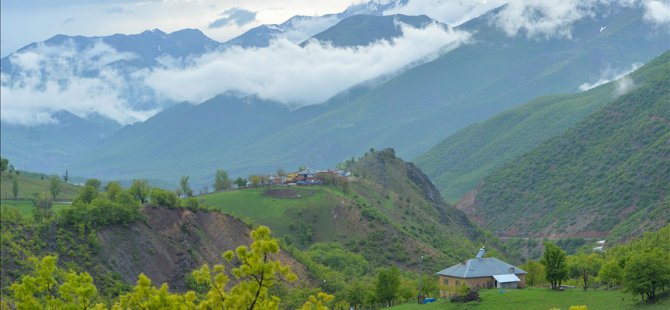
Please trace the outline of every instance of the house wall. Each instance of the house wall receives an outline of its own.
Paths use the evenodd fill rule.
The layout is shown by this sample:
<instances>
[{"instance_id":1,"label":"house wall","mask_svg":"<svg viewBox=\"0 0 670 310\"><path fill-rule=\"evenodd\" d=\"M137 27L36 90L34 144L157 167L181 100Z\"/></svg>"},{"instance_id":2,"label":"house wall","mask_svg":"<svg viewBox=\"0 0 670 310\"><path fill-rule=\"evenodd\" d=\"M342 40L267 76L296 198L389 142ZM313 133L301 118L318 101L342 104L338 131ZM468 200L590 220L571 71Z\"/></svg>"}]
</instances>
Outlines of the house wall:
<instances>
[{"instance_id":1,"label":"house wall","mask_svg":"<svg viewBox=\"0 0 670 310\"><path fill-rule=\"evenodd\" d=\"M447 288L455 288L460 287L464 284L471 288L489 288L494 287L494 280L492 277L466 278L468 279L463 278L453 277L449 276L439 275L438 279L440 287Z\"/></svg>"},{"instance_id":2,"label":"house wall","mask_svg":"<svg viewBox=\"0 0 670 310\"><path fill-rule=\"evenodd\" d=\"M440 275L439 274L438 278L440 289L440 296L448 296L448 290L460 287L465 283L468 287L473 288L492 288L496 287L495 279L491 276L487 277L471 278L462 278ZM521 288L525 287L525 274L515 274L520 280L520 282L514 282L513 287L510 285L505 285L505 288Z\"/></svg>"},{"instance_id":3,"label":"house wall","mask_svg":"<svg viewBox=\"0 0 670 310\"><path fill-rule=\"evenodd\" d=\"M508 282L506 283L498 283L498 288L509 289L514 289L518 287L519 282Z\"/></svg>"},{"instance_id":4,"label":"house wall","mask_svg":"<svg viewBox=\"0 0 670 310\"><path fill-rule=\"evenodd\" d=\"M516 274L516 275L520 280L520 282L518 284L518 288L524 288L525 286L525 278L526 274Z\"/></svg>"}]
</instances>

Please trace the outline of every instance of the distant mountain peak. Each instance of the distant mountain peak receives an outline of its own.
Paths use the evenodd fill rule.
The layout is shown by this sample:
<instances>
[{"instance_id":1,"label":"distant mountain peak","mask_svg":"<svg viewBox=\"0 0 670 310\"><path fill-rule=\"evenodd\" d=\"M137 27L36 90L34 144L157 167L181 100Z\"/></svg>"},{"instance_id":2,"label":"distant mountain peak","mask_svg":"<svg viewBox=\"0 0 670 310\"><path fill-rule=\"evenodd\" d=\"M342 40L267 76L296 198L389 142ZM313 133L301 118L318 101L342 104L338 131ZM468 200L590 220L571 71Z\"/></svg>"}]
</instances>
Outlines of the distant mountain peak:
<instances>
[{"instance_id":1,"label":"distant mountain peak","mask_svg":"<svg viewBox=\"0 0 670 310\"><path fill-rule=\"evenodd\" d=\"M343 17L346 17L354 15L383 15L385 11L386 11L404 6L410 1L408 0L383 0L379 1L371 1L358 4L354 4L348 7L346 10L339 14Z\"/></svg>"}]
</instances>

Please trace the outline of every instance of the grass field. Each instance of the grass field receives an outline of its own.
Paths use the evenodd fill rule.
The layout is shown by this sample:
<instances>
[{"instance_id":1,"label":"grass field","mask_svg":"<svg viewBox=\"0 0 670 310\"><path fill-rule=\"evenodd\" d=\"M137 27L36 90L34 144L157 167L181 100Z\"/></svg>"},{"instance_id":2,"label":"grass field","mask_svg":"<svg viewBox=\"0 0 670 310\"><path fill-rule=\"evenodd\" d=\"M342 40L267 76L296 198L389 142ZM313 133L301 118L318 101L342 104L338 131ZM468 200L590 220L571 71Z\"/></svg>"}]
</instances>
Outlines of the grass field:
<instances>
[{"instance_id":1,"label":"grass field","mask_svg":"<svg viewBox=\"0 0 670 310\"><path fill-rule=\"evenodd\" d=\"M19 187L18 198L23 199L32 199L35 192L42 197L45 193L50 196L49 189L49 176L41 174L26 172L22 171L19 177ZM5 200L10 200L14 198L12 192L12 180L10 174L7 172L3 172L0 181L0 199ZM55 199L61 201L71 201L78 192L78 187L71 184L66 184L61 182L61 191Z\"/></svg>"},{"instance_id":2,"label":"grass field","mask_svg":"<svg viewBox=\"0 0 670 310\"><path fill-rule=\"evenodd\" d=\"M13 208L19 211L20 215L24 217L31 217L33 213L34 207L32 201L26 200L0 200L0 207L6 207ZM53 212L57 212L70 204L66 203L53 203L52 208Z\"/></svg>"},{"instance_id":3,"label":"grass field","mask_svg":"<svg viewBox=\"0 0 670 310\"><path fill-rule=\"evenodd\" d=\"M278 235L293 234L290 225L298 220L309 221L311 225L319 226L318 233L327 236L335 236L336 230L329 231L330 224L320 222L330 217L330 212L337 203L340 193L326 186L312 186L308 187L294 187L285 189L295 191L295 195L288 197L271 197L264 195L268 188L257 188L232 191L210 194L201 197L208 207L228 213L245 220L251 220L255 223L270 226Z\"/></svg>"},{"instance_id":4,"label":"grass field","mask_svg":"<svg viewBox=\"0 0 670 310\"><path fill-rule=\"evenodd\" d=\"M442 299L434 303L422 305L412 303L389 308L395 310L429 310L433 309L454 310L476 309L485 310L520 309L528 310L541 309L545 310L556 308L564 310L573 305L586 305L589 310L603 309L607 310L630 309L670 309L670 300L666 293L666 298L654 304L640 304L640 297L618 290L590 290L585 292L580 289L572 289L562 292L553 291L539 288L511 290L500 293L495 289L479 291L482 301L467 303L450 303Z\"/></svg>"}]
</instances>

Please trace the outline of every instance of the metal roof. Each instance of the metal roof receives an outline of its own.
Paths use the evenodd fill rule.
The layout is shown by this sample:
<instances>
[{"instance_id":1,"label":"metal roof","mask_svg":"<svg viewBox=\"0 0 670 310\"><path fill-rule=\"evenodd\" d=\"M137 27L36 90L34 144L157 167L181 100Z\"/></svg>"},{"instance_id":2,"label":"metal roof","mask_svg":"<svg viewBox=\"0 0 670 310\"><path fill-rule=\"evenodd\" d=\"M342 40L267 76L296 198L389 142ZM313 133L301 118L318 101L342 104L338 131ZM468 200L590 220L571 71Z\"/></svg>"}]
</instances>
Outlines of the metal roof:
<instances>
[{"instance_id":1,"label":"metal roof","mask_svg":"<svg viewBox=\"0 0 670 310\"><path fill-rule=\"evenodd\" d=\"M512 274L504 274L500 275L493 275L493 277L497 282L502 283L516 282L520 282L520 280L516 275Z\"/></svg>"},{"instance_id":2,"label":"metal roof","mask_svg":"<svg viewBox=\"0 0 670 310\"><path fill-rule=\"evenodd\" d=\"M506 274L526 274L526 271L495 258L475 258L467 261L467 262L458 264L438 272L437 274L440 275L450 276L462 278L472 278Z\"/></svg>"}]
</instances>

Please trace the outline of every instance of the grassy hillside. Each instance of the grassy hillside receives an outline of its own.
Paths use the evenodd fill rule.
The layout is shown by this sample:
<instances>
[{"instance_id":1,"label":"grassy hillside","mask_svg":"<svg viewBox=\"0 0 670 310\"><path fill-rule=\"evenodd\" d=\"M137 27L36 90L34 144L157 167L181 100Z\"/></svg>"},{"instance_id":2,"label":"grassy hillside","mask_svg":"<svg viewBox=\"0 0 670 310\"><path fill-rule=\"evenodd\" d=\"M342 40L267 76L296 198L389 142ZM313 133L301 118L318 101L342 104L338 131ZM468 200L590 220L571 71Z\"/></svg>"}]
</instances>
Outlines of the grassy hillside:
<instances>
[{"instance_id":1,"label":"grassy hillside","mask_svg":"<svg viewBox=\"0 0 670 310\"><path fill-rule=\"evenodd\" d=\"M50 176L44 174L21 171L18 177L19 179L19 183L18 199L23 200L28 200L33 199L35 193L41 196L47 195L51 197L49 190ZM3 172L1 176L0 191L0 196L3 202L7 200L13 200L12 183L12 176L7 172ZM61 182L61 191L55 199L61 201L68 201L72 200L78 191L78 187L74 185Z\"/></svg>"},{"instance_id":2,"label":"grassy hillside","mask_svg":"<svg viewBox=\"0 0 670 310\"><path fill-rule=\"evenodd\" d=\"M670 82L670 69L668 52L661 59L661 69L649 73L647 80L599 110L566 132L542 144L531 152L487 177L473 200L465 203L462 208L467 209L483 224L500 235L523 236L583 236L602 237L612 233L618 238L665 225L670 218L670 181Z\"/></svg>"},{"instance_id":3,"label":"grassy hillside","mask_svg":"<svg viewBox=\"0 0 670 310\"><path fill-rule=\"evenodd\" d=\"M572 127L592 113L618 97L618 89L620 81L614 81L582 93L552 96L536 99L519 107L502 113L484 122L469 126L450 136L416 159L416 164L428 175L448 201L456 201L462 198L465 193L475 188L482 179L497 169L513 161L542 143ZM643 83L650 77L662 70L667 70L670 53L666 52L628 76L625 81L638 85Z\"/></svg>"},{"instance_id":4,"label":"grassy hillside","mask_svg":"<svg viewBox=\"0 0 670 310\"><path fill-rule=\"evenodd\" d=\"M620 290L595 290L585 291L578 289L569 289L563 292L559 292L541 288L531 288L516 290L508 290L501 294L497 289L480 290L481 303L449 303L443 299L431 304L423 305L412 303L389 308L395 310L405 310L418 309L427 310L434 309L463 310L468 309L489 310L515 309L544 310L556 308L565 310L574 305L585 305L590 309L609 309L613 310L624 309L667 309L670 305L670 297L653 304L644 304L640 303L639 297L634 297Z\"/></svg>"},{"instance_id":5,"label":"grassy hillside","mask_svg":"<svg viewBox=\"0 0 670 310\"><path fill-rule=\"evenodd\" d=\"M249 189L211 194L202 197L208 206L240 217L255 224L267 225L288 243L303 247L315 242L338 242L352 252L360 254L376 266L395 264L411 268L418 268L418 257L426 255L426 266L438 268L474 255L481 243L490 242L493 249L496 242L477 229L462 212L444 203L436 190L425 176L415 167L398 159L390 149L370 153L349 165L356 177L348 183L345 190L339 186L283 187Z\"/></svg>"}]
</instances>

